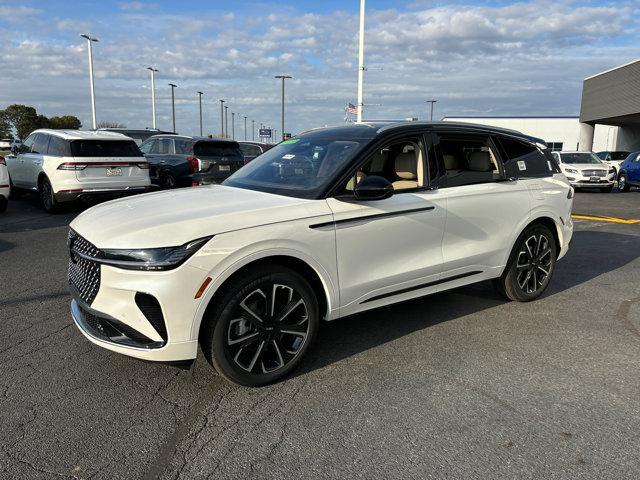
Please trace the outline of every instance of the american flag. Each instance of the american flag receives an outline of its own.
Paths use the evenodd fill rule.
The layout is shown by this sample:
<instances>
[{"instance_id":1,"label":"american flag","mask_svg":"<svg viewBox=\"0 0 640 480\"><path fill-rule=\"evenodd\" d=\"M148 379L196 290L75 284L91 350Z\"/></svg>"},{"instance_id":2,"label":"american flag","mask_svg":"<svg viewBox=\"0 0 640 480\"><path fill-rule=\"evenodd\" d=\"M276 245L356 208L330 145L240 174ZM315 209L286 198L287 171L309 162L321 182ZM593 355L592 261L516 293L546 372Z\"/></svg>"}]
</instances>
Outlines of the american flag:
<instances>
[{"instance_id":1,"label":"american flag","mask_svg":"<svg viewBox=\"0 0 640 480\"><path fill-rule=\"evenodd\" d=\"M357 115L357 107L351 103L348 103L348 105L345 110L347 114Z\"/></svg>"}]
</instances>

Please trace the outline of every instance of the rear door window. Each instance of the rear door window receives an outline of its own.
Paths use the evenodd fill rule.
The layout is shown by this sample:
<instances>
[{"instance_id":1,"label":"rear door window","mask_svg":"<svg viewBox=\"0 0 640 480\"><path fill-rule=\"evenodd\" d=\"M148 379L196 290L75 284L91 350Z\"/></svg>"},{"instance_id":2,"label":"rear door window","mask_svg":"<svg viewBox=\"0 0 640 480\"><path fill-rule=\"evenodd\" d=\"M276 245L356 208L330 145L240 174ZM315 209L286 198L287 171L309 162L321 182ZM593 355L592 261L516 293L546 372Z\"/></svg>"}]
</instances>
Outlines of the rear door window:
<instances>
[{"instance_id":1,"label":"rear door window","mask_svg":"<svg viewBox=\"0 0 640 480\"><path fill-rule=\"evenodd\" d=\"M552 161L536 146L530 143L508 137L497 137L497 143L501 146L505 173L506 177L511 178L532 178L552 176L554 172L554 166Z\"/></svg>"},{"instance_id":2,"label":"rear door window","mask_svg":"<svg viewBox=\"0 0 640 480\"><path fill-rule=\"evenodd\" d=\"M166 138L160 138L156 139L149 152L150 154L161 155L165 155L170 154L171 150L171 140Z\"/></svg>"},{"instance_id":3,"label":"rear door window","mask_svg":"<svg viewBox=\"0 0 640 480\"><path fill-rule=\"evenodd\" d=\"M74 157L141 157L142 155L139 148L133 140L73 140L71 143L71 152Z\"/></svg>"},{"instance_id":4,"label":"rear door window","mask_svg":"<svg viewBox=\"0 0 640 480\"><path fill-rule=\"evenodd\" d=\"M43 154L47 153L48 144L50 136L42 133L37 133L31 151L32 153Z\"/></svg>"},{"instance_id":5,"label":"rear door window","mask_svg":"<svg viewBox=\"0 0 640 480\"><path fill-rule=\"evenodd\" d=\"M441 153L445 174L439 181L441 187L451 187L494 182L503 178L498 159L493 143L488 135L484 135L460 133L443 133L437 135L438 148Z\"/></svg>"},{"instance_id":6,"label":"rear door window","mask_svg":"<svg viewBox=\"0 0 640 480\"><path fill-rule=\"evenodd\" d=\"M194 144L193 151L195 156L210 157L243 157L238 143L234 142L206 141L199 141Z\"/></svg>"}]
</instances>

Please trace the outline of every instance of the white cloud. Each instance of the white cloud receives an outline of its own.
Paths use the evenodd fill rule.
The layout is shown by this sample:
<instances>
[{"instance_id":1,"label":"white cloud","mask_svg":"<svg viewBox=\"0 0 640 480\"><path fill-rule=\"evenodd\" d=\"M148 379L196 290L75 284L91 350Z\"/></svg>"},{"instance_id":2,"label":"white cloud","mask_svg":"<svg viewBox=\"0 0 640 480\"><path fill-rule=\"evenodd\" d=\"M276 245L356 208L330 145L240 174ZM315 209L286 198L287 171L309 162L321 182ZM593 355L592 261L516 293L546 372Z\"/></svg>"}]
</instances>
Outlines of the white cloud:
<instances>
[{"instance_id":1,"label":"white cloud","mask_svg":"<svg viewBox=\"0 0 640 480\"><path fill-rule=\"evenodd\" d=\"M489 113L500 114L577 114L582 77L637 57L638 29L638 9L632 2L608 6L582 6L571 1L532 0L500 7L457 5L430 7L431 2L413 5L413 10L370 10L366 26L366 64L382 64L383 70L369 70L365 76L365 102L384 105L367 109L367 114L376 117L425 116L425 97L438 97L437 112L455 114ZM152 64L158 67L158 107L163 119L170 123L167 81L178 83L179 123L185 133L196 132L195 90L204 89L211 131L217 123L218 97L228 99L230 108L266 123L278 123L279 86L272 75L285 72L296 77L287 87L288 114L293 132L321 124L341 122L345 102L356 100L357 16L343 12L324 14L297 14L292 10L246 16L234 13L186 15L141 11L134 1L119 6L128 12L94 20L90 29L102 40L94 48L98 116L132 125L148 125L148 97L146 65ZM44 110L64 106L58 113L77 113L88 123L89 113L86 86L86 49L77 38L78 20L57 19L57 31L68 31L68 38L49 37L40 25L15 36L0 28L0 61L10 78L0 79L0 105L21 99ZM62 94L72 88L76 95Z\"/></svg>"}]
</instances>

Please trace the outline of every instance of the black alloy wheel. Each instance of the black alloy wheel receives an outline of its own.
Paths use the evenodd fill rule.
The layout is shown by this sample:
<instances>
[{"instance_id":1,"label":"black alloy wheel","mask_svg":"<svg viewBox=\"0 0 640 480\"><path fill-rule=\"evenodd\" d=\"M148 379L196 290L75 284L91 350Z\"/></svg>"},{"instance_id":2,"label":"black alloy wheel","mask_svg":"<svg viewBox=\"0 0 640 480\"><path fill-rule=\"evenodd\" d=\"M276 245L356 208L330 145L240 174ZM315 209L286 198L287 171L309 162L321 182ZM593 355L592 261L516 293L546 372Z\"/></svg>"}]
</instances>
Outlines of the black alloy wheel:
<instances>
[{"instance_id":1,"label":"black alloy wheel","mask_svg":"<svg viewBox=\"0 0 640 480\"><path fill-rule=\"evenodd\" d=\"M51 185L49 180L46 178L41 181L40 188L40 195L43 206L46 212L51 213L56 213L59 209L59 203L55 200L53 189Z\"/></svg>"},{"instance_id":2,"label":"black alloy wheel","mask_svg":"<svg viewBox=\"0 0 640 480\"><path fill-rule=\"evenodd\" d=\"M619 191L623 192L627 192L630 190L630 186L627 182L627 177L625 173L621 173L618 179L618 187Z\"/></svg>"},{"instance_id":3,"label":"black alloy wheel","mask_svg":"<svg viewBox=\"0 0 640 480\"><path fill-rule=\"evenodd\" d=\"M173 189L177 187L176 179L173 175L169 173L166 173L162 175L161 180L161 185L163 189Z\"/></svg>"},{"instance_id":4,"label":"black alloy wheel","mask_svg":"<svg viewBox=\"0 0 640 480\"><path fill-rule=\"evenodd\" d=\"M305 279L295 272L284 267L274 267L260 269L226 288L213 316L209 318L204 330L203 347L206 356L218 371L229 380L245 386L259 386L271 383L290 372L300 361L315 336L319 322L318 303L312 288Z\"/></svg>"},{"instance_id":5,"label":"black alloy wheel","mask_svg":"<svg viewBox=\"0 0 640 480\"><path fill-rule=\"evenodd\" d=\"M494 282L500 292L508 298L517 301L530 301L539 297L547 287L551 279L554 270L557 257L557 249L554 237L549 229L542 225L535 225L526 229L518 239L511 254L509 262L502 276Z\"/></svg>"}]
</instances>

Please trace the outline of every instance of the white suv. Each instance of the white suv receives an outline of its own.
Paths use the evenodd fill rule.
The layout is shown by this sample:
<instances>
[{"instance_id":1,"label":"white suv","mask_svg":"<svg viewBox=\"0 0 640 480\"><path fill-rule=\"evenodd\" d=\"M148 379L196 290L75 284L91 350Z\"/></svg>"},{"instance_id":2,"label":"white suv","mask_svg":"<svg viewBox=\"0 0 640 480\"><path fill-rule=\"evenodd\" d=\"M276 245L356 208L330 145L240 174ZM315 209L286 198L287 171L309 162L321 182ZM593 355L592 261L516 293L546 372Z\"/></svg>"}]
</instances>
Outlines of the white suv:
<instances>
[{"instance_id":1,"label":"white suv","mask_svg":"<svg viewBox=\"0 0 640 480\"><path fill-rule=\"evenodd\" d=\"M573 230L571 215L573 190L541 141L512 131L470 124L413 122L383 125L363 124L315 130L284 141L255 159L219 185L148 194L110 202L85 211L72 222L69 238L69 283L72 296L71 310L77 326L90 341L108 349L142 359L158 361L190 361L196 358L199 342L207 359L227 378L242 385L254 386L268 384L290 371L303 357L323 320L333 320L370 309L492 278L502 294L516 301L530 301L542 294L550 282L557 262L567 251Z\"/></svg>"},{"instance_id":2,"label":"white suv","mask_svg":"<svg viewBox=\"0 0 640 480\"><path fill-rule=\"evenodd\" d=\"M61 203L91 196L115 196L147 190L150 186L148 163L133 140L121 134L101 131L58 130L40 129L35 131L27 137L22 145L14 150L15 154L7 157L7 164L12 185L16 189L38 191L41 196L43 205L46 211L53 212L57 210Z\"/></svg>"},{"instance_id":3,"label":"white suv","mask_svg":"<svg viewBox=\"0 0 640 480\"><path fill-rule=\"evenodd\" d=\"M0 156L0 213L4 212L7 207L10 194L10 182L5 159L3 156Z\"/></svg>"},{"instance_id":4,"label":"white suv","mask_svg":"<svg viewBox=\"0 0 640 480\"><path fill-rule=\"evenodd\" d=\"M578 188L597 188L602 192L611 192L616 180L616 169L610 165L604 162L593 153L588 152L564 151L558 152L552 152L561 169L573 187Z\"/></svg>"}]
</instances>

